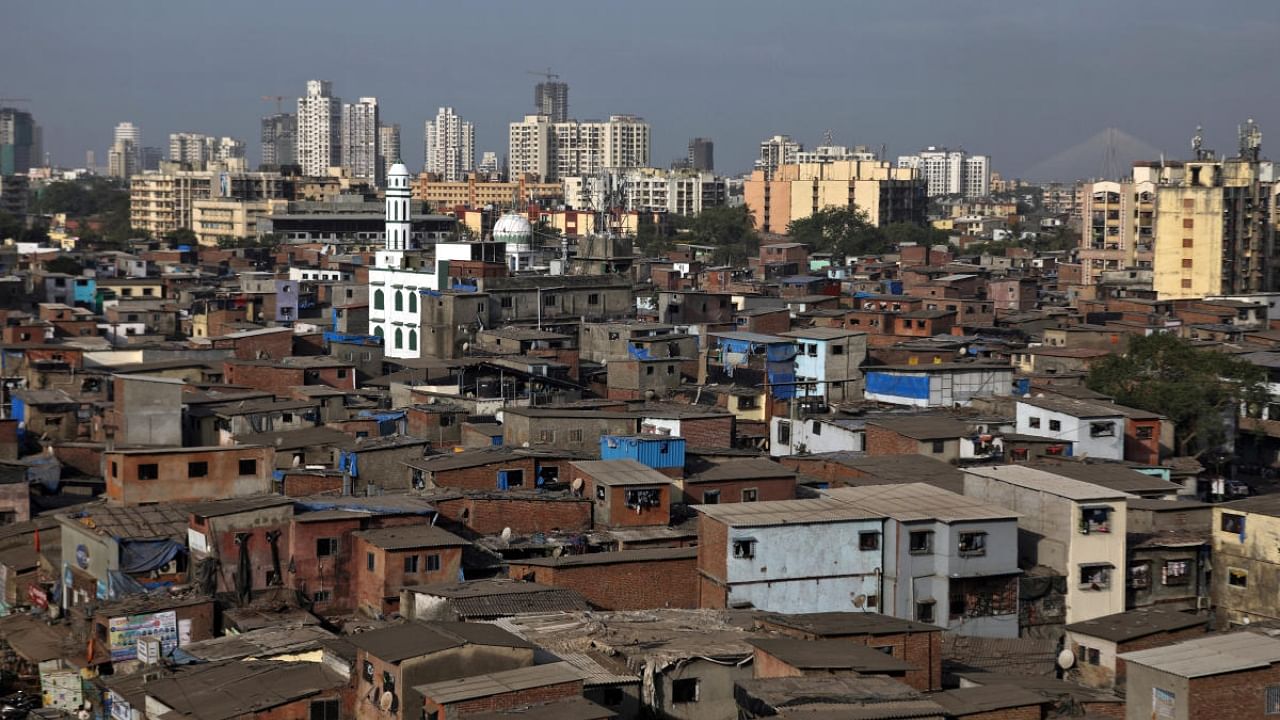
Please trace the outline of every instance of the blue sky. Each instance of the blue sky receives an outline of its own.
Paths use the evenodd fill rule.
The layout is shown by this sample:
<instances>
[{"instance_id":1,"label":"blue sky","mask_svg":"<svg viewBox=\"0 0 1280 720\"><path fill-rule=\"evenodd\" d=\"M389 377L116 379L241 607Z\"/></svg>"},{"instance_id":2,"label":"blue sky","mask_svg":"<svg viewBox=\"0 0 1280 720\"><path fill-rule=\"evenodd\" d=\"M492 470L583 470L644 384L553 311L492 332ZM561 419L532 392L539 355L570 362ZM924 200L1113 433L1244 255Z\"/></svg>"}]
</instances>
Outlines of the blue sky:
<instances>
[{"instance_id":1,"label":"blue sky","mask_svg":"<svg viewBox=\"0 0 1280 720\"><path fill-rule=\"evenodd\" d=\"M421 165L421 123L444 104L476 123L477 149L505 152L506 124L532 109L533 70L551 67L569 83L572 115L583 118L635 112L653 124L653 163L662 165L681 155L690 136L712 136L719 170L747 170L760 138L783 132L813 146L829 128L839 143L885 146L892 155L937 143L992 155L994 168L1014 177L1109 126L1120 129L1175 157L1182 156L1196 124L1204 124L1209 147L1234 148L1236 124L1249 117L1280 139L1280 96L1275 92L1280 3L1269 1L1226 3L1142 0L1053 2L936 0L759 2L755 0L595 0L481 0L447 3L424 0L228 0L221 2L12 0L4 10L5 40L0 46L0 96L27 97L56 163L81 164L88 148L103 158L115 123L129 119L142 127L144 144L165 146L169 131L194 131L243 137L257 157L258 118L275 107L261 95L297 96L310 78L330 79L340 97L378 96L386 122L401 123L406 162ZM1089 152L1065 163L1059 172L1085 174L1101 171L1104 159Z\"/></svg>"}]
</instances>

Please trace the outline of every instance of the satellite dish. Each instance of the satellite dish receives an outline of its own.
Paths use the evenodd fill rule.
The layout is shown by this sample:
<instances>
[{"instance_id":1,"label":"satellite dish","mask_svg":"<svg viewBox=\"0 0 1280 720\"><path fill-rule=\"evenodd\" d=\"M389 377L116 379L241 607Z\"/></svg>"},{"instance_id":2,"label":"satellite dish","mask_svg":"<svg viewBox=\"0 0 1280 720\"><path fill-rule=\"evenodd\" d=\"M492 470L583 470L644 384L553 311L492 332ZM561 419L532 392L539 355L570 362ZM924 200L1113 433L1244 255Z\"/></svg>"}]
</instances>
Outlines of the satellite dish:
<instances>
[{"instance_id":1,"label":"satellite dish","mask_svg":"<svg viewBox=\"0 0 1280 720\"><path fill-rule=\"evenodd\" d=\"M1057 665L1061 668L1065 670L1073 667L1076 661L1075 653L1068 649L1064 649L1057 655Z\"/></svg>"},{"instance_id":2,"label":"satellite dish","mask_svg":"<svg viewBox=\"0 0 1280 720\"><path fill-rule=\"evenodd\" d=\"M292 467L297 468L301 465L302 459L300 455L295 455L292 462Z\"/></svg>"},{"instance_id":3,"label":"satellite dish","mask_svg":"<svg viewBox=\"0 0 1280 720\"><path fill-rule=\"evenodd\" d=\"M395 698L393 693L389 691L384 691L381 696L378 704L381 710L385 712L389 712L393 705Z\"/></svg>"},{"instance_id":4,"label":"satellite dish","mask_svg":"<svg viewBox=\"0 0 1280 720\"><path fill-rule=\"evenodd\" d=\"M571 486L572 490L579 493L583 490L584 485L584 481L582 477L577 477L572 480Z\"/></svg>"},{"instance_id":5,"label":"satellite dish","mask_svg":"<svg viewBox=\"0 0 1280 720\"><path fill-rule=\"evenodd\" d=\"M504 527L501 533L501 536L504 541L509 541L512 536L512 531L510 527Z\"/></svg>"},{"instance_id":6,"label":"satellite dish","mask_svg":"<svg viewBox=\"0 0 1280 720\"><path fill-rule=\"evenodd\" d=\"M469 342L463 342L461 348L464 352L468 350L470 346Z\"/></svg>"}]
</instances>

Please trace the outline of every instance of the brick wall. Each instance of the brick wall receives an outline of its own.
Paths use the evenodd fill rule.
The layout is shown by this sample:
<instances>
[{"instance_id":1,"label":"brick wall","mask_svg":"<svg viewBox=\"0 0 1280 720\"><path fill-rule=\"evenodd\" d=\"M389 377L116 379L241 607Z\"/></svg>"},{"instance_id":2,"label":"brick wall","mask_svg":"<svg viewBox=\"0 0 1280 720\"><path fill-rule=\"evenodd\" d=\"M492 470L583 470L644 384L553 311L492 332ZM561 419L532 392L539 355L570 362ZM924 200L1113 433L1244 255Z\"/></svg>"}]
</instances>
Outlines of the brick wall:
<instances>
[{"instance_id":1,"label":"brick wall","mask_svg":"<svg viewBox=\"0 0 1280 720\"><path fill-rule=\"evenodd\" d=\"M727 576L728 526L722 523L700 515L698 526L698 559L697 568L700 574L723 581ZM702 607L718 607L721 605L702 605ZM717 595L724 595L722 591Z\"/></svg>"},{"instance_id":2,"label":"brick wall","mask_svg":"<svg viewBox=\"0 0 1280 720\"><path fill-rule=\"evenodd\" d=\"M87 446L79 445L75 446L59 445L54 447L54 456L64 465L69 466L89 476L99 476L103 474L103 468L101 462L102 453L104 448L99 446Z\"/></svg>"},{"instance_id":3,"label":"brick wall","mask_svg":"<svg viewBox=\"0 0 1280 720\"><path fill-rule=\"evenodd\" d=\"M441 706L428 698L424 698L424 708L427 717L431 717L431 713L438 709L443 709L441 720L452 720L464 718L476 714L551 702L583 695L582 680L558 683L511 692L496 694ZM407 712L405 717L412 717Z\"/></svg>"},{"instance_id":4,"label":"brick wall","mask_svg":"<svg viewBox=\"0 0 1280 720\"><path fill-rule=\"evenodd\" d=\"M1042 716L1042 709L1040 705L1025 706L963 715L963 720L1040 720Z\"/></svg>"},{"instance_id":5,"label":"brick wall","mask_svg":"<svg viewBox=\"0 0 1280 720\"><path fill-rule=\"evenodd\" d=\"M433 483L438 487L457 488L490 491L497 489L497 473L501 470L523 470L523 487L531 489L535 487L536 460L531 457L516 457L501 462L462 468L434 471L433 476Z\"/></svg>"},{"instance_id":6,"label":"brick wall","mask_svg":"<svg viewBox=\"0 0 1280 720\"><path fill-rule=\"evenodd\" d=\"M282 396L288 394L290 388L304 384L304 371L300 368L279 367L253 363L238 363L232 360L223 362L225 383L232 385L241 385Z\"/></svg>"},{"instance_id":7,"label":"brick wall","mask_svg":"<svg viewBox=\"0 0 1280 720\"><path fill-rule=\"evenodd\" d=\"M594 503L584 498L558 499L541 499L513 496L509 497L467 497L438 501L433 504L442 516L482 535L496 535L509 526L515 535L526 535L537 532L563 531L568 532L585 532L592 528Z\"/></svg>"},{"instance_id":8,"label":"brick wall","mask_svg":"<svg viewBox=\"0 0 1280 720\"><path fill-rule=\"evenodd\" d=\"M920 441L904 436L899 433L872 423L867 423L865 433L866 451L868 455L889 455L918 454L920 446Z\"/></svg>"},{"instance_id":9,"label":"brick wall","mask_svg":"<svg viewBox=\"0 0 1280 720\"><path fill-rule=\"evenodd\" d=\"M941 690L941 630L928 632L872 634L844 636L840 638L875 648L892 648L892 656L917 668L907 672L903 682L919 691ZM799 629L782 626L765 621L760 623L767 628L789 636L805 639L817 639L821 636Z\"/></svg>"},{"instance_id":10,"label":"brick wall","mask_svg":"<svg viewBox=\"0 0 1280 720\"><path fill-rule=\"evenodd\" d=\"M764 478L762 479L696 483L686 483L684 490L685 502L693 504L701 504L705 491L712 490L720 490L719 503L734 503L742 501L742 490L755 489L757 502L795 499L795 478Z\"/></svg>"},{"instance_id":11,"label":"brick wall","mask_svg":"<svg viewBox=\"0 0 1280 720\"><path fill-rule=\"evenodd\" d=\"M558 566L528 565L512 560L509 565L510 578L521 578L529 576L536 582L575 590L584 596L593 606L605 610L633 610L663 608L696 608L698 604L697 557L679 557L668 559L651 559L640 562L624 562Z\"/></svg>"},{"instance_id":12,"label":"brick wall","mask_svg":"<svg viewBox=\"0 0 1280 720\"><path fill-rule=\"evenodd\" d=\"M447 547L398 550L385 550L372 545L360 537L354 537L352 563L356 572L356 601L357 608L376 613L390 613L398 610L400 588L411 585L451 582L457 581L461 560L461 547ZM404 570L404 558L414 555L419 556L419 573L407 574ZM426 557L437 554L441 560L439 570L428 572ZM368 556L371 552L374 557L374 569L369 571Z\"/></svg>"},{"instance_id":13,"label":"brick wall","mask_svg":"<svg viewBox=\"0 0 1280 720\"><path fill-rule=\"evenodd\" d=\"M343 477L319 473L315 474L308 474L304 471L288 471L283 482L283 495L290 497L303 497L318 494L326 494L341 492L343 484Z\"/></svg>"},{"instance_id":14,"label":"brick wall","mask_svg":"<svg viewBox=\"0 0 1280 720\"><path fill-rule=\"evenodd\" d=\"M681 436L685 438L687 445L691 447L732 447L735 439L734 429L734 418L731 414L727 416L701 419L682 419L680 425Z\"/></svg>"}]
</instances>

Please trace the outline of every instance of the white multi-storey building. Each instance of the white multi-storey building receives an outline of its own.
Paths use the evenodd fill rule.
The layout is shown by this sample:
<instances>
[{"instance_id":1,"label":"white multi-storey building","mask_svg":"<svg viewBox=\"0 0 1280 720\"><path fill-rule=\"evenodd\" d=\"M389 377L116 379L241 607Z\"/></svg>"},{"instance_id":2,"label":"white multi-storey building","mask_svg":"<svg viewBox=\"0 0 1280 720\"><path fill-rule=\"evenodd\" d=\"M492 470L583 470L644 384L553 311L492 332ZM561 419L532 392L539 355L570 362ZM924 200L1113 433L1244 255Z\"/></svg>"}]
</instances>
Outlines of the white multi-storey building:
<instances>
[{"instance_id":1,"label":"white multi-storey building","mask_svg":"<svg viewBox=\"0 0 1280 720\"><path fill-rule=\"evenodd\" d=\"M121 122L114 128L112 144L108 152L108 176L119 178L128 178L141 170L140 136L140 128L130 122Z\"/></svg>"},{"instance_id":2,"label":"white multi-storey building","mask_svg":"<svg viewBox=\"0 0 1280 720\"><path fill-rule=\"evenodd\" d=\"M919 170L929 196L962 195L968 197L982 197L990 194L990 177L989 156L969 155L963 150L951 150L931 146L916 154L899 156L897 162L898 168L911 168Z\"/></svg>"},{"instance_id":3,"label":"white multi-storey building","mask_svg":"<svg viewBox=\"0 0 1280 720\"><path fill-rule=\"evenodd\" d=\"M245 154L245 144L240 140L230 137L219 138L199 133L180 132L170 134L168 160L189 163L197 168L211 161L225 161L230 159L243 158Z\"/></svg>"},{"instance_id":4,"label":"white multi-storey building","mask_svg":"<svg viewBox=\"0 0 1280 720\"><path fill-rule=\"evenodd\" d=\"M235 138L223 136L225 137L218 138L215 149L212 155L212 159L218 161L225 161L238 158L244 158L246 153L246 149L244 141Z\"/></svg>"},{"instance_id":5,"label":"white multi-storey building","mask_svg":"<svg viewBox=\"0 0 1280 720\"><path fill-rule=\"evenodd\" d=\"M877 159L875 153L862 146L857 146L850 148L846 146L829 145L815 147L812 151L800 151L795 153L794 162L802 164L811 163L830 163L840 161L873 161Z\"/></svg>"},{"instance_id":6,"label":"white multi-storey building","mask_svg":"<svg viewBox=\"0 0 1280 720\"><path fill-rule=\"evenodd\" d=\"M330 167L341 164L342 104L340 99L332 96L332 83L328 81L312 80L307 82L307 95L298 100L297 107L296 148L295 157L304 174L315 176L326 175Z\"/></svg>"},{"instance_id":7,"label":"white multi-storey building","mask_svg":"<svg viewBox=\"0 0 1280 720\"><path fill-rule=\"evenodd\" d=\"M687 216L696 215L706 208L726 205L728 201L728 181L711 173L687 171L670 171L653 168L643 168L622 173L606 172L600 174L565 177L561 180L566 204L578 210L599 209L614 201L627 211L659 213Z\"/></svg>"},{"instance_id":8,"label":"white multi-storey building","mask_svg":"<svg viewBox=\"0 0 1280 720\"><path fill-rule=\"evenodd\" d=\"M401 140L399 123L379 126L379 150L384 170L384 177L389 176L391 168L401 161Z\"/></svg>"},{"instance_id":9,"label":"white multi-storey building","mask_svg":"<svg viewBox=\"0 0 1280 720\"><path fill-rule=\"evenodd\" d=\"M341 120L341 165L350 172L352 178L363 179L380 186L384 176L381 157L379 150L379 110L377 98L371 97L361 97L357 102L342 105Z\"/></svg>"},{"instance_id":10,"label":"white multi-storey building","mask_svg":"<svg viewBox=\"0 0 1280 720\"><path fill-rule=\"evenodd\" d=\"M511 124L509 136L509 160L511 177L532 172L548 182L563 177L596 175L604 171L623 171L648 166L650 154L650 126L641 118L631 115L613 115L606 121L572 121L551 124L545 115L530 115L521 122Z\"/></svg>"},{"instance_id":11,"label":"white multi-storey building","mask_svg":"<svg viewBox=\"0 0 1280 720\"><path fill-rule=\"evenodd\" d=\"M795 141L788 135L776 135L761 142L759 146L759 156L754 165L755 169L764 171L767 177L773 176L772 174L780 165L797 163L797 155L803 151L803 145Z\"/></svg>"},{"instance_id":12,"label":"white multi-storey building","mask_svg":"<svg viewBox=\"0 0 1280 720\"><path fill-rule=\"evenodd\" d=\"M434 120L426 121L424 136L424 168L426 172L438 175L445 181L453 182L465 179L466 175L474 171L474 127L472 123L463 120L455 114L452 107L440 107Z\"/></svg>"},{"instance_id":13,"label":"white multi-storey building","mask_svg":"<svg viewBox=\"0 0 1280 720\"><path fill-rule=\"evenodd\" d=\"M140 146L140 128L130 122L122 122L115 127L113 135L113 144L125 139L136 146Z\"/></svg>"}]
</instances>

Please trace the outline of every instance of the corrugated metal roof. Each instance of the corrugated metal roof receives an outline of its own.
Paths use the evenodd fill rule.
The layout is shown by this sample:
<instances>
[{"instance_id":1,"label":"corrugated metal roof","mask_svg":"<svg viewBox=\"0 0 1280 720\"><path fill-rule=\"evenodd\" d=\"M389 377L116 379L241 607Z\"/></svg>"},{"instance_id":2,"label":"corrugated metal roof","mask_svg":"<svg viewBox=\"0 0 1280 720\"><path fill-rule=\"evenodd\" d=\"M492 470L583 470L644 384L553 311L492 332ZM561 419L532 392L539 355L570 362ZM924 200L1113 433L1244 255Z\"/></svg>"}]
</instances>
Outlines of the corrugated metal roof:
<instances>
[{"instance_id":1,"label":"corrugated metal roof","mask_svg":"<svg viewBox=\"0 0 1280 720\"><path fill-rule=\"evenodd\" d=\"M867 512L844 502L828 498L816 498L748 503L732 503L716 505L703 505L695 507L699 512L725 524L736 527L760 527L795 524L829 523L876 519L881 519L881 515Z\"/></svg>"},{"instance_id":2,"label":"corrugated metal roof","mask_svg":"<svg viewBox=\"0 0 1280 720\"><path fill-rule=\"evenodd\" d=\"M634 460L623 459L619 460L603 460L577 461L570 463L571 466L592 477L602 484L611 486L622 485L656 485L671 484L671 479L653 469Z\"/></svg>"},{"instance_id":3,"label":"corrugated metal roof","mask_svg":"<svg viewBox=\"0 0 1280 720\"><path fill-rule=\"evenodd\" d=\"M1186 678L1194 678L1267 667L1280 661L1280 639L1269 635L1245 631L1225 635L1209 636L1166 646L1121 654L1117 656L1127 662L1140 664L1164 672Z\"/></svg>"},{"instance_id":4,"label":"corrugated metal roof","mask_svg":"<svg viewBox=\"0 0 1280 720\"><path fill-rule=\"evenodd\" d=\"M1036 490L1077 501L1117 500L1133 497L1129 494L1090 483L1072 479L1046 471L1018 465L1005 465L964 468L962 472L1004 482L1020 487Z\"/></svg>"},{"instance_id":5,"label":"corrugated metal roof","mask_svg":"<svg viewBox=\"0 0 1280 720\"><path fill-rule=\"evenodd\" d=\"M416 691L442 705L495 695L573 681L581 679L581 673L570 664L564 661L492 673L472 676L415 686Z\"/></svg>"},{"instance_id":6,"label":"corrugated metal roof","mask_svg":"<svg viewBox=\"0 0 1280 720\"><path fill-rule=\"evenodd\" d=\"M824 495L833 499L851 504L867 512L884 515L900 521L937 520L944 522L983 520L1016 519L1020 514L977 498L960 495L926 483L906 483L894 485L873 485L835 488L823 491Z\"/></svg>"},{"instance_id":7,"label":"corrugated metal roof","mask_svg":"<svg viewBox=\"0 0 1280 720\"><path fill-rule=\"evenodd\" d=\"M470 542L441 528L428 525L415 525L411 526L399 526L354 532L353 535L363 538L366 542L383 549L404 549L442 547L459 547L469 545Z\"/></svg>"}]
</instances>

